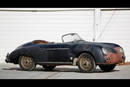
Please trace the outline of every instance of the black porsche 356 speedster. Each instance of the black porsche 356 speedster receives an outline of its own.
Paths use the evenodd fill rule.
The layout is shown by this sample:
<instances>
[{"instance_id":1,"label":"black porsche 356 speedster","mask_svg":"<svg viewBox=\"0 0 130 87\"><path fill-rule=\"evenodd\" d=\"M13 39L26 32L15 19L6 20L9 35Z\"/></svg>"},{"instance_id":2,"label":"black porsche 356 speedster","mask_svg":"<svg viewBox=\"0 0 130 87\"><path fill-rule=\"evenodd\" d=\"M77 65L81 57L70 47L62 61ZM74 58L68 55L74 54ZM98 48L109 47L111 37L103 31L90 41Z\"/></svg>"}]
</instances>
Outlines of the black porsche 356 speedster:
<instances>
[{"instance_id":1,"label":"black porsche 356 speedster","mask_svg":"<svg viewBox=\"0 0 130 87\"><path fill-rule=\"evenodd\" d=\"M19 64L21 69L26 70L34 70L37 64L41 65L46 70L52 70L58 65L73 65L78 66L79 70L82 72L91 72L95 69L97 65L99 66L101 70L108 72L113 70L117 64L124 62L125 62L125 57L124 52L122 47L116 44L112 43L108 43L90 42L86 41L80 38L78 34L76 33L68 33L70 34L63 35L62 38L62 43L49 42L44 40L35 40L31 42L26 43L18 47L13 51L10 54L8 53L5 60L8 64L9 63Z\"/></svg>"}]
</instances>

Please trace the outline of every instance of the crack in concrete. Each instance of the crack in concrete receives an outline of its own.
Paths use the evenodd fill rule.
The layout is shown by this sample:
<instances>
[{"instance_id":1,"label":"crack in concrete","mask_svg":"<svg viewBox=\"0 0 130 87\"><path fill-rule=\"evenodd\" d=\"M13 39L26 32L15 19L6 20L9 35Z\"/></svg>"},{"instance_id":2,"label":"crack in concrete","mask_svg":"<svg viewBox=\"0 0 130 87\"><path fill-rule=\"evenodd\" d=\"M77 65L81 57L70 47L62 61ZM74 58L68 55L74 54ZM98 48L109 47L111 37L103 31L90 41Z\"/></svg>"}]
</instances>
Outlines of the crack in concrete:
<instances>
[{"instance_id":1,"label":"crack in concrete","mask_svg":"<svg viewBox=\"0 0 130 87\"><path fill-rule=\"evenodd\" d=\"M60 72L54 72L50 74L46 77L43 79L48 79L58 74Z\"/></svg>"}]
</instances>

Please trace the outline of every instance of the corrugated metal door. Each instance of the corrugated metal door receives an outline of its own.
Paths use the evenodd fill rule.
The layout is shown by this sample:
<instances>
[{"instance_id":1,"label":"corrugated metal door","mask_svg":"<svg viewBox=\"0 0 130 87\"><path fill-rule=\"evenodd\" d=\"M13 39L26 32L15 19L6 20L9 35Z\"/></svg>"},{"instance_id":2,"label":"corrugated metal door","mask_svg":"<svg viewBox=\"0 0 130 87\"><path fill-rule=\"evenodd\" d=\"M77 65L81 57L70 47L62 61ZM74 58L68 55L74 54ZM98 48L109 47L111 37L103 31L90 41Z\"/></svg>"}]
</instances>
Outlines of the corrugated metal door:
<instances>
[{"instance_id":1,"label":"corrugated metal door","mask_svg":"<svg viewBox=\"0 0 130 87\"><path fill-rule=\"evenodd\" d=\"M8 12L0 11L0 62L3 62L5 58L5 56L7 52L11 52L13 50L18 46L26 42L31 41L36 39L40 39L49 41L54 42L61 42L61 35L68 33L74 32L79 34L80 36L86 40L92 41L93 33L92 35L93 25L93 11L73 11L49 12Z\"/></svg>"}]
</instances>

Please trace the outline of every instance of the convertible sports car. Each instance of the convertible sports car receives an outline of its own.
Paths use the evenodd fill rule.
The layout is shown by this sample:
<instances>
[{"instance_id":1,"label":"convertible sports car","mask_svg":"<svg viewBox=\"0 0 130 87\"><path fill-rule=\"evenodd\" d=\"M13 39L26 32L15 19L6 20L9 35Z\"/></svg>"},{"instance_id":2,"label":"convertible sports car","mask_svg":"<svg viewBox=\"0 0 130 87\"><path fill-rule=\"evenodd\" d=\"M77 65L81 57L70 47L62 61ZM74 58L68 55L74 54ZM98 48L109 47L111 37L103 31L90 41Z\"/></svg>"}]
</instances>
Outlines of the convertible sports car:
<instances>
[{"instance_id":1,"label":"convertible sports car","mask_svg":"<svg viewBox=\"0 0 130 87\"><path fill-rule=\"evenodd\" d=\"M62 43L58 43L50 42L42 40L35 40L31 42L29 42L18 47L13 51L10 54L8 53L5 60L8 63L20 64L21 69L26 70L34 70L37 64L42 65L45 70L52 70L58 65L77 65L80 71L83 72L93 72L98 64L101 69L102 70L108 72L108 71L112 71L118 63L126 62L125 61L125 57L124 52L122 47L116 44L112 43L106 43L92 42L88 42L80 38L78 34L76 33L68 33L70 34L63 35L62 38Z\"/></svg>"}]
</instances>

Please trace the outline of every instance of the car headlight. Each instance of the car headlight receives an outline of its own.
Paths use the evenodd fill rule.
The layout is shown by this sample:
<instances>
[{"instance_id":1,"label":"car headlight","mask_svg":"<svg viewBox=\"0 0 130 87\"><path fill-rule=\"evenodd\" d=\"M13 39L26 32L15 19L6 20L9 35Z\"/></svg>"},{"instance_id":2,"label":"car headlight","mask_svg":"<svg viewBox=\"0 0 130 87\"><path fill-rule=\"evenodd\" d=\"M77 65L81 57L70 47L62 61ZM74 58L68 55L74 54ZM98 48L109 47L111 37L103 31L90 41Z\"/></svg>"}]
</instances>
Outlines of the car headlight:
<instances>
[{"instance_id":1,"label":"car headlight","mask_svg":"<svg viewBox=\"0 0 130 87\"><path fill-rule=\"evenodd\" d=\"M120 48L120 53L124 53L124 52L123 48Z\"/></svg>"},{"instance_id":2,"label":"car headlight","mask_svg":"<svg viewBox=\"0 0 130 87\"><path fill-rule=\"evenodd\" d=\"M105 48L102 48L102 51L105 55L108 54L109 50Z\"/></svg>"}]
</instances>

